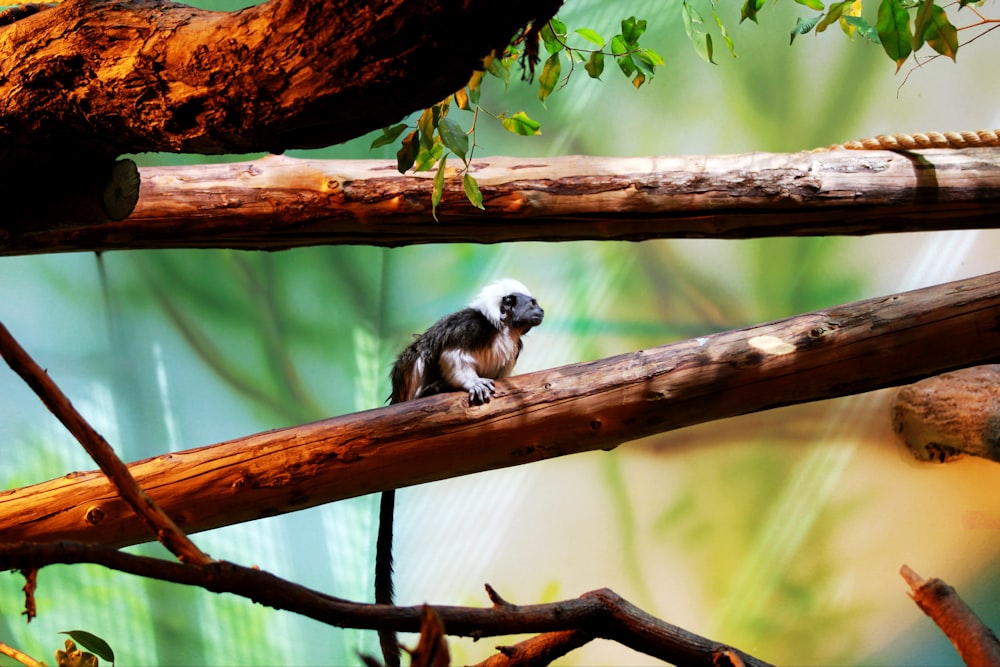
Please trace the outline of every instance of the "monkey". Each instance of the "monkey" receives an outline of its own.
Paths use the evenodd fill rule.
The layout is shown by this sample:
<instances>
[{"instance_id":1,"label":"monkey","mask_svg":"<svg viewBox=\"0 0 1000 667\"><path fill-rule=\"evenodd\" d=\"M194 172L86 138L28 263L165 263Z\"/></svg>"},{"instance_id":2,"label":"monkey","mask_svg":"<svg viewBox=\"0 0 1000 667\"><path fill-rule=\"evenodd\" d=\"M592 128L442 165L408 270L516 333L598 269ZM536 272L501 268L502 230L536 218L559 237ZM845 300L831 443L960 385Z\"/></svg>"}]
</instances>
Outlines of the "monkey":
<instances>
[{"instance_id":1,"label":"monkey","mask_svg":"<svg viewBox=\"0 0 1000 667\"><path fill-rule=\"evenodd\" d=\"M523 347L522 336L543 321L544 311L523 283L508 278L495 281L484 287L467 307L440 319L401 352L390 370L392 393L388 401L393 404L449 391L466 391L470 405L487 404L495 393L494 380L510 375ZM395 489L382 492L376 548L375 583L375 602L381 604L393 604L392 563L392 538ZM397 667L400 661L398 640L393 630L379 630L379 639L386 667Z\"/></svg>"}]
</instances>

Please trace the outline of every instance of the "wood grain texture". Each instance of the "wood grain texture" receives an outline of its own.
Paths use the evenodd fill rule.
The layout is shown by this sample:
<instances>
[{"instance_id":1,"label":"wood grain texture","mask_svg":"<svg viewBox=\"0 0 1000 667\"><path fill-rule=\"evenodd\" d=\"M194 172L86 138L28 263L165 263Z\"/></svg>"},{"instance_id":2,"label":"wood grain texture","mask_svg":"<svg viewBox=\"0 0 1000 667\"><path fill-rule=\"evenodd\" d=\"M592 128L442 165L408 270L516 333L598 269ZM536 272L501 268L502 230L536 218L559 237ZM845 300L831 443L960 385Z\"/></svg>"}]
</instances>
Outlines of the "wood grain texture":
<instances>
[{"instance_id":1,"label":"wood grain texture","mask_svg":"<svg viewBox=\"0 0 1000 667\"><path fill-rule=\"evenodd\" d=\"M141 486L186 531L193 532L301 509L344 498L580 452L612 448L624 442L702 422L792 404L852 394L905 383L948 370L1000 360L1000 273L919 290L853 303L766 324L588 362L518 376L497 382L498 398L484 406L469 407L464 393L446 394L256 435L212 446L159 456L129 466ZM148 532L99 472L85 472L0 494L0 542L72 539L118 546L150 540Z\"/></svg>"}]
</instances>

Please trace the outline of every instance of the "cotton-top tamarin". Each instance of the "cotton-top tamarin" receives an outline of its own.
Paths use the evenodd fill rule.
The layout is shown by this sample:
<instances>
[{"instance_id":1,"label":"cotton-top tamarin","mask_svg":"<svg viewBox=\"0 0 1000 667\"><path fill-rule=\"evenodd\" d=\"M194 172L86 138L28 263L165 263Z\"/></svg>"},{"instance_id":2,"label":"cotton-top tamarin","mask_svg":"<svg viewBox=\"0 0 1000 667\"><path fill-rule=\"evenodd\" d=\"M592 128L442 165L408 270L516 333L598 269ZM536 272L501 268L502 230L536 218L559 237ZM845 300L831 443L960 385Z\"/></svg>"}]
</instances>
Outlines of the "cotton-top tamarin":
<instances>
[{"instance_id":1,"label":"cotton-top tamarin","mask_svg":"<svg viewBox=\"0 0 1000 667\"><path fill-rule=\"evenodd\" d=\"M525 285L513 279L502 279L485 286L467 307L444 317L419 336L399 355L391 371L392 391L390 402L397 403L448 391L467 391L470 405L488 403L495 392L493 380L510 375L523 347L522 336L543 321L544 312ZM379 533L376 549L375 602L382 604L393 604L392 571L392 528L395 490L382 492ZM399 666L399 645L394 631L380 631L379 636L386 667Z\"/></svg>"}]
</instances>

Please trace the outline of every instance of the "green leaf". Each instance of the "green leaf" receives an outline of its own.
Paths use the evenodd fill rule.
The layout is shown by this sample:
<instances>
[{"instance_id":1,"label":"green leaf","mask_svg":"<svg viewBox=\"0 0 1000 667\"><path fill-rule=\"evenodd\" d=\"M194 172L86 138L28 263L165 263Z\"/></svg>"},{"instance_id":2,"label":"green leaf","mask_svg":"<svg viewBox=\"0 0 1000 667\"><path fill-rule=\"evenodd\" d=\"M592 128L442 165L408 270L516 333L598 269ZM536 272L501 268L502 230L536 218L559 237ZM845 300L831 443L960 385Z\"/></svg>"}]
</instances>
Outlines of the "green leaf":
<instances>
[{"instance_id":1,"label":"green leaf","mask_svg":"<svg viewBox=\"0 0 1000 667\"><path fill-rule=\"evenodd\" d=\"M711 37L708 33L696 27L705 24L699 13L693 8L685 0L682 4L682 15L686 33L693 46L700 57L707 62L715 64L712 58L713 49ZM640 62L643 54L639 54L636 64L642 69Z\"/></svg>"},{"instance_id":2,"label":"green leaf","mask_svg":"<svg viewBox=\"0 0 1000 667\"><path fill-rule=\"evenodd\" d=\"M435 142L432 146L428 148L422 147L417 155L414 167L415 172L427 171L434 167L443 154L444 150L443 144L439 142Z\"/></svg>"},{"instance_id":3,"label":"green leaf","mask_svg":"<svg viewBox=\"0 0 1000 667\"><path fill-rule=\"evenodd\" d=\"M636 46L639 39L646 29L647 25L647 20L637 20L635 16L630 17L622 20L622 36L626 44L630 47Z\"/></svg>"},{"instance_id":4,"label":"green leaf","mask_svg":"<svg viewBox=\"0 0 1000 667\"><path fill-rule=\"evenodd\" d=\"M599 79L604 69L604 54L598 51L592 53L584 67L590 77L595 79Z\"/></svg>"},{"instance_id":5,"label":"green leaf","mask_svg":"<svg viewBox=\"0 0 1000 667\"><path fill-rule=\"evenodd\" d=\"M431 201L432 205L432 217L437 223L436 209L442 197L445 177L446 160L448 156L444 156L440 161L433 180L433 185Z\"/></svg>"},{"instance_id":6,"label":"green leaf","mask_svg":"<svg viewBox=\"0 0 1000 667\"><path fill-rule=\"evenodd\" d=\"M510 117L501 117L501 124L504 128L513 133L524 136L540 135L540 123L530 118L522 111Z\"/></svg>"},{"instance_id":7,"label":"green leaf","mask_svg":"<svg viewBox=\"0 0 1000 667\"><path fill-rule=\"evenodd\" d=\"M394 126L382 128L383 134L375 139L370 145L370 149L374 149L394 143L406 128L406 124L398 124Z\"/></svg>"},{"instance_id":8,"label":"green leaf","mask_svg":"<svg viewBox=\"0 0 1000 667\"><path fill-rule=\"evenodd\" d=\"M549 20L548 25L550 25L553 32L558 37L564 42L567 34L567 28L564 22L563 22L557 18L553 18Z\"/></svg>"},{"instance_id":9,"label":"green leaf","mask_svg":"<svg viewBox=\"0 0 1000 667\"><path fill-rule=\"evenodd\" d=\"M862 6L862 0L853 0L843 10L839 21L842 31L852 39L857 26L847 19L851 17L860 17Z\"/></svg>"},{"instance_id":10,"label":"green leaf","mask_svg":"<svg viewBox=\"0 0 1000 667\"><path fill-rule=\"evenodd\" d=\"M796 36L809 33L812 30L822 17L823 16L816 16L809 19L803 19L802 17L798 17L795 27L792 29L791 33L790 44L794 42Z\"/></svg>"},{"instance_id":11,"label":"green leaf","mask_svg":"<svg viewBox=\"0 0 1000 667\"><path fill-rule=\"evenodd\" d=\"M757 21L757 11L762 8L766 0L745 0L744 4L741 10L741 24L744 20L749 19L756 23Z\"/></svg>"},{"instance_id":12,"label":"green leaf","mask_svg":"<svg viewBox=\"0 0 1000 667\"><path fill-rule=\"evenodd\" d=\"M827 13L817 25L816 30L818 33L823 31L833 23L839 20L845 11L852 5L854 0L845 0L841 2L836 2L829 5Z\"/></svg>"},{"instance_id":13,"label":"green leaf","mask_svg":"<svg viewBox=\"0 0 1000 667\"><path fill-rule=\"evenodd\" d=\"M485 75L485 71L475 71L470 78L468 85L470 105L478 105L480 100L482 79Z\"/></svg>"},{"instance_id":14,"label":"green leaf","mask_svg":"<svg viewBox=\"0 0 1000 667\"><path fill-rule=\"evenodd\" d=\"M732 57L736 57L735 46L733 40L729 35L724 23L714 7L712 12L713 17L722 37L726 43L728 49Z\"/></svg>"},{"instance_id":15,"label":"green leaf","mask_svg":"<svg viewBox=\"0 0 1000 667\"><path fill-rule=\"evenodd\" d=\"M648 51L644 50L635 54L634 61L636 67L650 78L655 74L655 68L657 64L662 64L662 58L658 63L654 56L659 54L650 55ZM711 41L710 36L705 35L708 37L708 49L707 54L709 62L711 62Z\"/></svg>"},{"instance_id":16,"label":"green leaf","mask_svg":"<svg viewBox=\"0 0 1000 667\"><path fill-rule=\"evenodd\" d=\"M876 26L880 42L885 52L897 65L897 71L910 55L912 39L909 26L909 13L900 0L882 0L879 7Z\"/></svg>"},{"instance_id":17,"label":"green leaf","mask_svg":"<svg viewBox=\"0 0 1000 667\"><path fill-rule=\"evenodd\" d=\"M560 35L558 26L553 24L562 24L558 20L552 19L545 24L539 33L545 48L549 54L553 54L562 50L565 37L565 25L562 25L562 34Z\"/></svg>"},{"instance_id":18,"label":"green leaf","mask_svg":"<svg viewBox=\"0 0 1000 667\"><path fill-rule=\"evenodd\" d=\"M400 173L404 173L412 167L419 151L420 139L419 134L419 130L414 130L402 140L400 148L397 153L397 168Z\"/></svg>"},{"instance_id":19,"label":"green leaf","mask_svg":"<svg viewBox=\"0 0 1000 667\"><path fill-rule=\"evenodd\" d=\"M424 109L417 123L417 127L420 132L420 144L422 148L430 148L433 144L433 139L436 123L435 115L432 106Z\"/></svg>"},{"instance_id":20,"label":"green leaf","mask_svg":"<svg viewBox=\"0 0 1000 667\"><path fill-rule=\"evenodd\" d=\"M940 54L955 60L959 46L957 30L949 21L944 9L934 4L931 13L931 18L924 33L924 37L928 45Z\"/></svg>"},{"instance_id":21,"label":"green leaf","mask_svg":"<svg viewBox=\"0 0 1000 667\"><path fill-rule=\"evenodd\" d=\"M913 52L917 51L923 46L927 27L931 20L932 13L934 6L933 0L921 0L917 14L914 21L914 25L911 42L911 48Z\"/></svg>"},{"instance_id":22,"label":"green leaf","mask_svg":"<svg viewBox=\"0 0 1000 667\"><path fill-rule=\"evenodd\" d=\"M488 73L504 82L505 86L510 84L510 63L498 58L493 58L488 65L487 69Z\"/></svg>"},{"instance_id":23,"label":"green leaf","mask_svg":"<svg viewBox=\"0 0 1000 667\"><path fill-rule=\"evenodd\" d=\"M657 52L651 48L643 47L642 52L651 64L655 66L658 65L664 65L665 61L661 55Z\"/></svg>"},{"instance_id":24,"label":"green leaf","mask_svg":"<svg viewBox=\"0 0 1000 667\"><path fill-rule=\"evenodd\" d=\"M472 205L480 209L484 209L482 201L482 195L477 182L467 170L463 177L463 187L467 198Z\"/></svg>"},{"instance_id":25,"label":"green leaf","mask_svg":"<svg viewBox=\"0 0 1000 667\"><path fill-rule=\"evenodd\" d=\"M438 126L439 135L443 144L464 161L469 147L468 136L458 122L455 121L448 117L440 118Z\"/></svg>"},{"instance_id":26,"label":"green leaf","mask_svg":"<svg viewBox=\"0 0 1000 667\"><path fill-rule=\"evenodd\" d=\"M544 65L541 73L539 77L539 85L538 98L544 107L547 98L552 92L559 79L561 72L560 52L556 52L549 56Z\"/></svg>"},{"instance_id":27,"label":"green leaf","mask_svg":"<svg viewBox=\"0 0 1000 667\"><path fill-rule=\"evenodd\" d=\"M636 72L636 67L629 53L630 49L626 44L622 35L617 35L612 38L611 45L612 52L616 59L621 70L626 77L630 77Z\"/></svg>"},{"instance_id":28,"label":"green leaf","mask_svg":"<svg viewBox=\"0 0 1000 667\"><path fill-rule=\"evenodd\" d=\"M877 29L861 16L845 16L841 19L863 37L874 43L878 44L880 40Z\"/></svg>"},{"instance_id":29,"label":"green leaf","mask_svg":"<svg viewBox=\"0 0 1000 667\"><path fill-rule=\"evenodd\" d=\"M797 3L818 11L821 11L825 8L824 3L819 0L795 0Z\"/></svg>"},{"instance_id":30,"label":"green leaf","mask_svg":"<svg viewBox=\"0 0 1000 667\"><path fill-rule=\"evenodd\" d=\"M605 42L604 38L598 33L591 29L585 28L581 28L574 31L579 35L591 43L601 48L604 46Z\"/></svg>"},{"instance_id":31,"label":"green leaf","mask_svg":"<svg viewBox=\"0 0 1000 667\"><path fill-rule=\"evenodd\" d=\"M106 641L99 637L86 631L78 630L60 632L69 636L82 646L92 652L103 660L114 663L115 659L113 651Z\"/></svg>"}]
</instances>

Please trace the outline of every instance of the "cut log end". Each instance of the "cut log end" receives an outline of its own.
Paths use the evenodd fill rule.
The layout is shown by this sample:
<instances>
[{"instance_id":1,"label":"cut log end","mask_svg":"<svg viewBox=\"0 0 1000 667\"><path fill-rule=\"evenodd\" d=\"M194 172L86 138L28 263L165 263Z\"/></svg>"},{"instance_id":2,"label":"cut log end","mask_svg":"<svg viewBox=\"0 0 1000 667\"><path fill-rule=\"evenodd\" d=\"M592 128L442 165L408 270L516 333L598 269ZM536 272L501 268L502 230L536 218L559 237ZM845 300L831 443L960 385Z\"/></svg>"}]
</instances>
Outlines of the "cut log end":
<instances>
[{"instance_id":1,"label":"cut log end","mask_svg":"<svg viewBox=\"0 0 1000 667\"><path fill-rule=\"evenodd\" d=\"M102 191L102 201L105 213L113 221L123 220L131 214L138 202L140 186L140 178L138 168L134 161L127 159L115 161Z\"/></svg>"},{"instance_id":2,"label":"cut log end","mask_svg":"<svg viewBox=\"0 0 1000 667\"><path fill-rule=\"evenodd\" d=\"M901 388L893 399L891 406L891 416L894 429L910 452L920 461L945 462L966 456L974 456L1000 462L1000 365L995 364L968 368L935 376Z\"/></svg>"}]
</instances>

